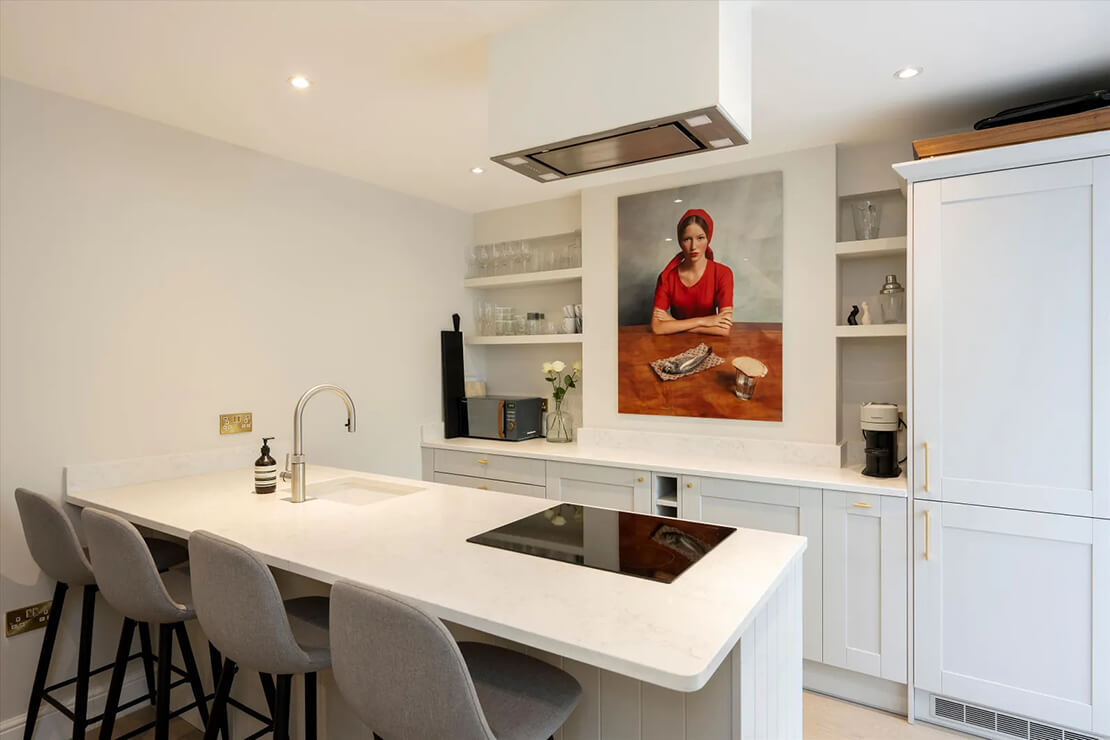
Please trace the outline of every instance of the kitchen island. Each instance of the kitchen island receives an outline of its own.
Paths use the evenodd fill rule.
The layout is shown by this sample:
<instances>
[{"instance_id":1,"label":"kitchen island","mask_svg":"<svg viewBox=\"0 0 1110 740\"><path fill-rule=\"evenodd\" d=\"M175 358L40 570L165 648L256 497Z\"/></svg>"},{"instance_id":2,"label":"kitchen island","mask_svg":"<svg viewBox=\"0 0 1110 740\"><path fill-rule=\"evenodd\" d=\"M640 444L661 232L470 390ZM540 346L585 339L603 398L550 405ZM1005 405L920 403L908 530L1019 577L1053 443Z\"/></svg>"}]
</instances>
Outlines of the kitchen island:
<instances>
[{"instance_id":1,"label":"kitchen island","mask_svg":"<svg viewBox=\"0 0 1110 740\"><path fill-rule=\"evenodd\" d=\"M412 599L449 623L458 636L517 647L563 667L583 684L583 700L561 733L563 740L599 740L604 737L694 739L802 736L801 562L805 538L740 528L673 582L662 583L468 543L467 538L541 511L553 503L533 498L323 467L308 468L308 503L291 504L287 487L267 496L253 494L251 470L241 469L112 487L86 487L79 471L67 470L67 502L112 511L139 525L182 538L201 528L235 540L257 551L270 566L316 583L319 592L343 577ZM325 679L325 738L366 735Z\"/></svg>"}]
</instances>

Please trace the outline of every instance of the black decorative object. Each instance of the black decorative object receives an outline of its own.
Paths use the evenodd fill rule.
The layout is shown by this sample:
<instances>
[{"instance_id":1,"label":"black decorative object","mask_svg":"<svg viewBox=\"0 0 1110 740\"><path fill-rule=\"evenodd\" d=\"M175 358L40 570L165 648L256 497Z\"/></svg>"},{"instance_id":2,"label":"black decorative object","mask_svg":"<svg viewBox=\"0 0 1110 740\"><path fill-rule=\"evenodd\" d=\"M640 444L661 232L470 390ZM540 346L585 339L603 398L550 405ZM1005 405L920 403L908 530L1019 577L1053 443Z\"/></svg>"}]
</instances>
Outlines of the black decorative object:
<instances>
[{"instance_id":1,"label":"black decorative object","mask_svg":"<svg viewBox=\"0 0 1110 740\"><path fill-rule=\"evenodd\" d=\"M468 431L467 416L465 409L465 385L463 355L463 335L460 329L460 318L458 314L452 314L453 331L441 331L442 382L445 430L445 438L466 436Z\"/></svg>"},{"instance_id":2,"label":"black decorative object","mask_svg":"<svg viewBox=\"0 0 1110 740\"><path fill-rule=\"evenodd\" d=\"M860 310L858 306L853 304L852 309L850 313L847 318L847 324L853 326L858 325L857 317Z\"/></svg>"}]
</instances>

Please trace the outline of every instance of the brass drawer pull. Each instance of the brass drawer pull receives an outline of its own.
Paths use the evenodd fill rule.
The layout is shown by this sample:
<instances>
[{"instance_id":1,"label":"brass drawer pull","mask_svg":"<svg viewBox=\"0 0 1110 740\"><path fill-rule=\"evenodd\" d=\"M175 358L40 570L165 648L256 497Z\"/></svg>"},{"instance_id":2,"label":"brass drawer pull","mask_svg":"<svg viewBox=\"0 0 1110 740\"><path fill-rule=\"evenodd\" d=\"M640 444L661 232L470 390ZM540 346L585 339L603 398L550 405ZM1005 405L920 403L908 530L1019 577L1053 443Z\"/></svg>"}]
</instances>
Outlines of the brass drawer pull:
<instances>
[{"instance_id":1,"label":"brass drawer pull","mask_svg":"<svg viewBox=\"0 0 1110 740\"><path fill-rule=\"evenodd\" d=\"M477 463L482 464L488 464L488 460L486 459L479 459L478 458Z\"/></svg>"},{"instance_id":2,"label":"brass drawer pull","mask_svg":"<svg viewBox=\"0 0 1110 740\"><path fill-rule=\"evenodd\" d=\"M929 447L928 442L923 442L924 450L924 462L925 466L924 475L924 491L928 493L930 489L929 480Z\"/></svg>"},{"instance_id":3,"label":"brass drawer pull","mask_svg":"<svg viewBox=\"0 0 1110 740\"><path fill-rule=\"evenodd\" d=\"M864 502L854 502L853 505L854 507L868 509L872 508L872 505Z\"/></svg>"},{"instance_id":4,"label":"brass drawer pull","mask_svg":"<svg viewBox=\"0 0 1110 740\"><path fill-rule=\"evenodd\" d=\"M924 513L925 517L925 551L924 556L926 560L930 560L930 512L927 508Z\"/></svg>"},{"instance_id":5,"label":"brass drawer pull","mask_svg":"<svg viewBox=\"0 0 1110 740\"><path fill-rule=\"evenodd\" d=\"M692 482L688 482L687 481L686 486L688 489L693 487L693 483Z\"/></svg>"},{"instance_id":6,"label":"brass drawer pull","mask_svg":"<svg viewBox=\"0 0 1110 740\"><path fill-rule=\"evenodd\" d=\"M637 477L637 482L644 482L644 477L640 476L642 477Z\"/></svg>"},{"instance_id":7,"label":"brass drawer pull","mask_svg":"<svg viewBox=\"0 0 1110 740\"><path fill-rule=\"evenodd\" d=\"M481 490L489 490L488 486L482 485L483 486L478 486L478 489Z\"/></svg>"}]
</instances>

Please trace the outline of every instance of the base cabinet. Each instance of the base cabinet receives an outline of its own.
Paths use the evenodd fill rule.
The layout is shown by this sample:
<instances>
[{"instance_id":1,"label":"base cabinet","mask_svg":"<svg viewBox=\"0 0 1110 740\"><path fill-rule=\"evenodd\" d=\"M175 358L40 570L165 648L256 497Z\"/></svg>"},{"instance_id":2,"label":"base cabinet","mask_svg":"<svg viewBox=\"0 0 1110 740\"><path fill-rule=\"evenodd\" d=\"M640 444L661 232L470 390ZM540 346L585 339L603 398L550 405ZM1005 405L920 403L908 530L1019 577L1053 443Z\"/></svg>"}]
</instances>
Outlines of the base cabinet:
<instances>
[{"instance_id":1,"label":"base cabinet","mask_svg":"<svg viewBox=\"0 0 1110 740\"><path fill-rule=\"evenodd\" d=\"M899 498L825 490L823 503L823 658L825 663L901 683L907 681L907 581L906 500Z\"/></svg>"},{"instance_id":2,"label":"base cabinet","mask_svg":"<svg viewBox=\"0 0 1110 740\"><path fill-rule=\"evenodd\" d=\"M918 500L914 512L915 622L915 683L922 690L1080 731L1110 734L1110 520Z\"/></svg>"},{"instance_id":3,"label":"base cabinet","mask_svg":"<svg viewBox=\"0 0 1110 740\"><path fill-rule=\"evenodd\" d=\"M547 498L581 505L602 507L650 514L651 506L651 472L603 466L548 461L546 469L546 488Z\"/></svg>"},{"instance_id":4,"label":"base cabinet","mask_svg":"<svg viewBox=\"0 0 1110 740\"><path fill-rule=\"evenodd\" d=\"M818 489L703 477L680 489L680 507L684 518L734 526L800 535L808 538L807 548L803 556L803 633L804 659L819 661L823 659L822 640L822 492Z\"/></svg>"}]
</instances>

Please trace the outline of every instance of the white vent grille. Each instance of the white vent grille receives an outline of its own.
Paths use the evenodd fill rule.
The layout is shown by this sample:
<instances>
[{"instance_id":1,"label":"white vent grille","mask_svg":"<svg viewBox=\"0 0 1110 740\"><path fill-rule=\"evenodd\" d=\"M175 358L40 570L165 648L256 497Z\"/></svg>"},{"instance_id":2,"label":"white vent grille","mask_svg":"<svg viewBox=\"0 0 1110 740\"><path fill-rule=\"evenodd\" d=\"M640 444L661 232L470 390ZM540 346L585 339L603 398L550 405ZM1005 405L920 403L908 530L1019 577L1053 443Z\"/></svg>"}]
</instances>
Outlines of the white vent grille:
<instances>
[{"instance_id":1,"label":"white vent grille","mask_svg":"<svg viewBox=\"0 0 1110 740\"><path fill-rule=\"evenodd\" d=\"M1061 729L1044 725L1039 723L1033 722L1030 729L1030 740L1063 740L1063 732Z\"/></svg>"},{"instance_id":2,"label":"white vent grille","mask_svg":"<svg viewBox=\"0 0 1110 740\"><path fill-rule=\"evenodd\" d=\"M997 732L1012 735L1019 738L1029 738L1029 722L1023 719L999 713L997 716Z\"/></svg>"},{"instance_id":3,"label":"white vent grille","mask_svg":"<svg viewBox=\"0 0 1110 740\"><path fill-rule=\"evenodd\" d=\"M933 713L936 718L984 729L1024 740L1098 740L1094 737L1024 718L1000 713L987 709L937 696L933 696Z\"/></svg>"}]
</instances>

